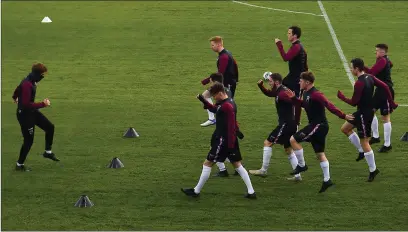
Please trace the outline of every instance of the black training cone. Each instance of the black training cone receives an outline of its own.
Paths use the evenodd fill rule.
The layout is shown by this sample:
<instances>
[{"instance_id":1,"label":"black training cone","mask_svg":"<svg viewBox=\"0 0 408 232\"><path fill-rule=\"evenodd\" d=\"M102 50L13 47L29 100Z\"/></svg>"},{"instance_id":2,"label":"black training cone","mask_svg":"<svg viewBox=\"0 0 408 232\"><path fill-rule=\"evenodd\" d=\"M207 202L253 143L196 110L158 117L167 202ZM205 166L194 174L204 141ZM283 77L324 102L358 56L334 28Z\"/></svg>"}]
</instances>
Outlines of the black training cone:
<instances>
[{"instance_id":1,"label":"black training cone","mask_svg":"<svg viewBox=\"0 0 408 232\"><path fill-rule=\"evenodd\" d=\"M88 207L92 207L94 205L86 195L82 195L79 200L75 203L75 207L81 207L79 208Z\"/></svg>"},{"instance_id":2,"label":"black training cone","mask_svg":"<svg viewBox=\"0 0 408 232\"><path fill-rule=\"evenodd\" d=\"M408 141L408 132L407 132L401 137L401 141Z\"/></svg>"},{"instance_id":3,"label":"black training cone","mask_svg":"<svg viewBox=\"0 0 408 232\"><path fill-rule=\"evenodd\" d=\"M139 135L133 127L130 127L125 133L123 136L127 138L132 138L139 137Z\"/></svg>"},{"instance_id":4,"label":"black training cone","mask_svg":"<svg viewBox=\"0 0 408 232\"><path fill-rule=\"evenodd\" d=\"M124 167L123 163L118 159L120 158L115 157L115 159L114 157L108 167L109 168L122 168Z\"/></svg>"}]
</instances>

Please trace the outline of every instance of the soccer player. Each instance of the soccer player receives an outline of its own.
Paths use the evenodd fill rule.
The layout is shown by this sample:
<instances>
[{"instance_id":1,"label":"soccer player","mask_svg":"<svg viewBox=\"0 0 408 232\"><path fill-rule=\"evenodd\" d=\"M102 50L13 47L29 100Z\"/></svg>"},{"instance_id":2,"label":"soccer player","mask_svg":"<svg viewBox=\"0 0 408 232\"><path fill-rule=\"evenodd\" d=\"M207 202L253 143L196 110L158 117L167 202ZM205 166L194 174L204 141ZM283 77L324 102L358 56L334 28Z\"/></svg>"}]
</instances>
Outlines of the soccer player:
<instances>
[{"instance_id":1,"label":"soccer player","mask_svg":"<svg viewBox=\"0 0 408 232\"><path fill-rule=\"evenodd\" d=\"M30 171L30 169L24 165L24 163L33 143L34 138L35 126L37 126L45 131L45 151L42 156L58 162L59 160L51 150L53 142L54 130L54 125L38 110L41 108L50 106L50 102L47 98L40 102L34 102L35 98L37 85L44 77L47 72L47 69L45 65L41 63L35 63L32 67L31 71L26 78L22 80L15 90L12 97L15 103L17 103L17 118L20 125L22 134L24 139L20 152L19 158L16 165L16 170L21 171Z\"/></svg>"},{"instance_id":2,"label":"soccer player","mask_svg":"<svg viewBox=\"0 0 408 232\"><path fill-rule=\"evenodd\" d=\"M369 143L369 139L371 136L371 126L374 114L373 109L373 95L375 86L382 89L382 91L386 94L386 98L389 102L391 109L396 109L398 105L394 103L389 87L383 82L371 75L364 72L364 61L359 58L351 59L351 72L358 78L354 85L354 92L351 99L346 98L342 92L338 90L338 98L352 106L357 106L357 111L353 113L354 119L346 121L341 128L341 130L349 139L352 144L356 147L359 152L356 162L365 158L369 167L369 172L368 182L372 182L379 171L376 166L374 154ZM357 134L352 130L357 127Z\"/></svg>"},{"instance_id":3,"label":"soccer player","mask_svg":"<svg viewBox=\"0 0 408 232\"><path fill-rule=\"evenodd\" d=\"M293 112L293 105L292 101L285 92L286 87L282 84L282 76L278 73L273 73L268 77L269 84L272 88L271 90L264 87L262 79L258 81L258 86L264 95L275 98L275 104L278 116L278 126L272 131L264 142L263 153L263 161L261 169L257 170L249 170L249 173L258 176L266 177L272 154L272 146L275 144L279 144L283 145L293 170L297 167L298 161L295 154L294 154L290 144L290 137L296 133L297 128ZM292 180L301 181L301 174L297 174L293 177L287 179Z\"/></svg>"},{"instance_id":4,"label":"soccer player","mask_svg":"<svg viewBox=\"0 0 408 232\"><path fill-rule=\"evenodd\" d=\"M186 195L194 197L199 196L200 192L210 175L212 166L217 162L224 162L227 157L242 178L247 187L248 193L244 196L247 198L254 199L256 198L256 194L254 190L248 173L241 163L241 154L236 136L237 126L233 104L231 104L223 85L219 83L215 83L210 90L211 96L216 100L218 107L206 101L202 95L198 95L197 98L202 101L205 107L216 112L216 128L211 139L211 149L208 154L206 159L203 164L202 172L198 183L195 188L185 189L181 189Z\"/></svg>"},{"instance_id":5,"label":"soccer player","mask_svg":"<svg viewBox=\"0 0 408 232\"><path fill-rule=\"evenodd\" d=\"M281 40L277 38L275 40L276 45L278 49L283 60L288 63L289 67L289 72L283 80L283 84L290 89L295 92L296 96L300 98L301 94L299 82L300 74L303 72L308 71L307 53L300 41L301 33L302 35L301 29L297 26L290 26L287 33L288 40L291 44L291 46L287 53L284 50ZM301 107L296 107L295 110L295 119L298 125L300 124Z\"/></svg>"},{"instance_id":6,"label":"soccer player","mask_svg":"<svg viewBox=\"0 0 408 232\"><path fill-rule=\"evenodd\" d=\"M226 177L230 176L225 166L224 162L218 162L215 164L219 167L219 172L214 176L221 177ZM223 75L220 73L214 73L210 75L210 81L211 85L212 85L218 82L222 84L223 82ZM229 89L224 86L224 89L228 96L230 103L234 106L235 110L237 108L235 103L231 96L231 92ZM210 92L211 87L208 89L210 90L206 90L203 95L204 98L209 98L211 97ZM237 134L237 136L241 139L245 136L238 129ZM234 175L240 175L235 171ZM228 158L225 160L229 162ZM212 113L214 112L209 111Z\"/></svg>"},{"instance_id":7,"label":"soccer player","mask_svg":"<svg viewBox=\"0 0 408 232\"><path fill-rule=\"evenodd\" d=\"M325 192L333 183L330 177L329 166L329 162L327 159L324 151L326 138L329 130L329 126L325 112L325 108L342 119L353 119L352 115L346 115L329 101L323 94L314 87L315 78L312 72L301 72L300 79L300 88L304 91L303 100L296 97L295 93L288 89L285 91L295 104L301 105L305 110L308 116L309 124L291 137L290 140L291 145L298 160L298 164L291 174L295 175L308 169L308 167L305 162L301 142L309 142L311 143L317 158L320 162L320 165L323 172L324 179L319 193Z\"/></svg>"},{"instance_id":8,"label":"soccer player","mask_svg":"<svg viewBox=\"0 0 408 232\"><path fill-rule=\"evenodd\" d=\"M234 98L235 94L236 86L238 82L238 68L237 63L233 56L231 52L225 49L223 43L223 38L219 36L214 37L210 38L211 49L218 54L217 65L218 73L221 73L223 76L223 82L224 86L230 89L231 93L231 98ZM205 122L200 125L204 127L216 124L215 123L214 114L209 111L208 112L209 119ZM204 85L207 85L210 81L210 77L207 77L200 82ZM205 97L208 102L212 103L211 97Z\"/></svg>"},{"instance_id":9,"label":"soccer player","mask_svg":"<svg viewBox=\"0 0 408 232\"><path fill-rule=\"evenodd\" d=\"M370 68L365 66L364 69L365 72L374 76L386 84L387 84L391 92L393 98L394 100L394 94L393 83L391 79L391 69L393 65L387 55L388 50L388 46L385 44L376 44L376 63ZM380 110L381 117L383 122L384 134L384 143L382 147L377 151L381 153L390 151L392 149L391 142L391 124L390 117L393 110L390 106L385 93L383 89L377 87L374 94L374 110L376 111ZM378 126L378 118L374 115L373 121L371 126L373 135L369 142L371 144L378 143L380 142Z\"/></svg>"}]
</instances>

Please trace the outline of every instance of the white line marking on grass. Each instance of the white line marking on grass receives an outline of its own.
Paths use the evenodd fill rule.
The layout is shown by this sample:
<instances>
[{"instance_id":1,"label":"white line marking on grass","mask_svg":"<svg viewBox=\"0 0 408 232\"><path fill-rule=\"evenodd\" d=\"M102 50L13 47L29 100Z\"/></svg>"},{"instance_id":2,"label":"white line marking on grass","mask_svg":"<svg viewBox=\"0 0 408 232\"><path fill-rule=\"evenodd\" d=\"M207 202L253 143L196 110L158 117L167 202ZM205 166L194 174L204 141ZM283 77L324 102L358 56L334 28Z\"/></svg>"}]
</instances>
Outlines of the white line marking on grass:
<instances>
[{"instance_id":1,"label":"white line marking on grass","mask_svg":"<svg viewBox=\"0 0 408 232\"><path fill-rule=\"evenodd\" d=\"M339 55L339 56L343 63L343 65L352 86L354 86L354 79L349 67L347 59L346 59L342 49L336 35L334 30L332 26L329 18L321 1L318 1L319 6L324 18L326 22L332 38Z\"/></svg>"},{"instance_id":2,"label":"white line marking on grass","mask_svg":"<svg viewBox=\"0 0 408 232\"><path fill-rule=\"evenodd\" d=\"M338 40L334 30L332 26L329 18L321 1L318 1L319 6L325 20L329 29L330 33L336 48L338 52L339 56L343 63L344 68L349 79L351 83L352 87L354 87L354 83L355 83L353 76L348 65L348 62L345 56ZM408 105L404 104L399 104L399 106L406 107L408 107Z\"/></svg>"},{"instance_id":3,"label":"white line marking on grass","mask_svg":"<svg viewBox=\"0 0 408 232\"><path fill-rule=\"evenodd\" d=\"M320 17L324 15L313 14L315 13L301 12L288 10L282 9L272 8L260 6L247 3L238 1L234 1L234 0L232 2L253 7L265 9L277 11L287 12L291 13L304 14L316 16L320 16Z\"/></svg>"}]
</instances>

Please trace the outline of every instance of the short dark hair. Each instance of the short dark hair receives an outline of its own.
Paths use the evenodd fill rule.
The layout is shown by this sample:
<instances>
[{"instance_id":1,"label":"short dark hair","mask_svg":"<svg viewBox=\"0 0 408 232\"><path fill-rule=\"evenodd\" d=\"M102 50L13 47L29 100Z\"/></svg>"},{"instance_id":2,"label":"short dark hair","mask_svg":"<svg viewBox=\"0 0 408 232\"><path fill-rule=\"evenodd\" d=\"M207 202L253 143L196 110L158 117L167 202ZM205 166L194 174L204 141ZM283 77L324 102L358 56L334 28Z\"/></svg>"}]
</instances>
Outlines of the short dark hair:
<instances>
[{"instance_id":1,"label":"short dark hair","mask_svg":"<svg viewBox=\"0 0 408 232\"><path fill-rule=\"evenodd\" d=\"M292 34L297 36L297 38L300 38L301 36L301 28L297 26L292 26L288 28L292 30Z\"/></svg>"},{"instance_id":2,"label":"short dark hair","mask_svg":"<svg viewBox=\"0 0 408 232\"><path fill-rule=\"evenodd\" d=\"M282 83L282 79L283 79L281 75L282 74L276 73L272 73L270 76L273 81L279 81L277 82Z\"/></svg>"},{"instance_id":3,"label":"short dark hair","mask_svg":"<svg viewBox=\"0 0 408 232\"><path fill-rule=\"evenodd\" d=\"M217 82L213 85L212 85L209 91L211 95L212 96L213 96L219 93L220 92L226 93L225 92L224 85L221 83Z\"/></svg>"},{"instance_id":4,"label":"short dark hair","mask_svg":"<svg viewBox=\"0 0 408 232\"><path fill-rule=\"evenodd\" d=\"M31 71L36 74L42 74L46 72L47 72L47 68L44 64L40 63L34 63L32 66Z\"/></svg>"},{"instance_id":5,"label":"short dark hair","mask_svg":"<svg viewBox=\"0 0 408 232\"><path fill-rule=\"evenodd\" d=\"M388 52L388 45L386 44L378 44L374 47L379 48L385 50L385 52Z\"/></svg>"},{"instance_id":6,"label":"short dark hair","mask_svg":"<svg viewBox=\"0 0 408 232\"><path fill-rule=\"evenodd\" d=\"M315 79L315 77L313 73L309 71L305 71L307 72L302 72L300 76L300 79L302 79L306 81L308 81L312 83L314 83Z\"/></svg>"},{"instance_id":7,"label":"short dark hair","mask_svg":"<svg viewBox=\"0 0 408 232\"><path fill-rule=\"evenodd\" d=\"M361 71L365 70L364 69L364 61L360 58L355 58L351 60L352 66L353 68L357 68Z\"/></svg>"},{"instance_id":8,"label":"short dark hair","mask_svg":"<svg viewBox=\"0 0 408 232\"><path fill-rule=\"evenodd\" d=\"M223 74L221 73L214 73L210 75L210 77L211 81L216 82L223 83Z\"/></svg>"}]
</instances>

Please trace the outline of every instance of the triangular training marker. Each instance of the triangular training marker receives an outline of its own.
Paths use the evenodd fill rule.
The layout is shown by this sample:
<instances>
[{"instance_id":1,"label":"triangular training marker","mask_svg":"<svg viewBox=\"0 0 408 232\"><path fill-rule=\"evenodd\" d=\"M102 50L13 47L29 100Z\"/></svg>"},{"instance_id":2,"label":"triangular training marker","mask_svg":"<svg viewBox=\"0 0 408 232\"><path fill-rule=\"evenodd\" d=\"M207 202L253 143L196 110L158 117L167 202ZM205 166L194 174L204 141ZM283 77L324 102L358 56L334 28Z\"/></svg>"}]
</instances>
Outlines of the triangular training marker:
<instances>
[{"instance_id":1,"label":"triangular training marker","mask_svg":"<svg viewBox=\"0 0 408 232\"><path fill-rule=\"evenodd\" d=\"M42 23L51 23L52 22L50 18L47 16L46 17L45 16L41 22Z\"/></svg>"},{"instance_id":2,"label":"triangular training marker","mask_svg":"<svg viewBox=\"0 0 408 232\"><path fill-rule=\"evenodd\" d=\"M408 140L408 132L406 132L401 138L400 140L403 141L407 142Z\"/></svg>"},{"instance_id":3,"label":"triangular training marker","mask_svg":"<svg viewBox=\"0 0 408 232\"><path fill-rule=\"evenodd\" d=\"M122 168L124 167L123 163L119 160L120 159L116 157L114 158L113 158L111 162L108 166L108 168Z\"/></svg>"},{"instance_id":4,"label":"triangular training marker","mask_svg":"<svg viewBox=\"0 0 408 232\"><path fill-rule=\"evenodd\" d=\"M123 136L127 138L130 138L139 137L139 135L133 127L130 127L125 133Z\"/></svg>"},{"instance_id":5,"label":"triangular training marker","mask_svg":"<svg viewBox=\"0 0 408 232\"><path fill-rule=\"evenodd\" d=\"M79 200L75 203L75 207L81 207L79 208L88 207L92 207L94 205L86 195L82 195Z\"/></svg>"}]
</instances>

